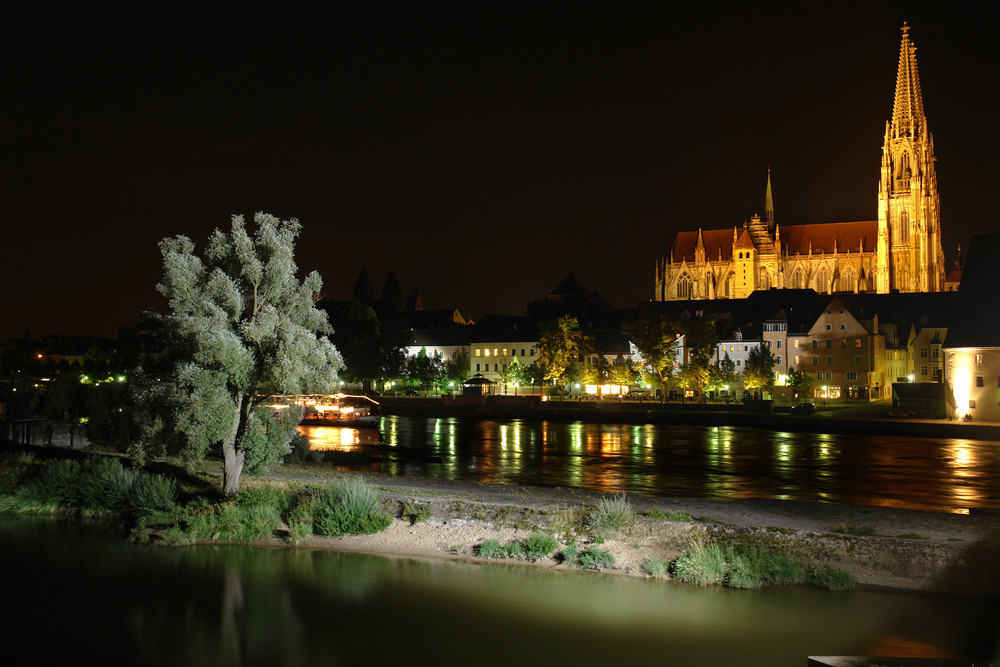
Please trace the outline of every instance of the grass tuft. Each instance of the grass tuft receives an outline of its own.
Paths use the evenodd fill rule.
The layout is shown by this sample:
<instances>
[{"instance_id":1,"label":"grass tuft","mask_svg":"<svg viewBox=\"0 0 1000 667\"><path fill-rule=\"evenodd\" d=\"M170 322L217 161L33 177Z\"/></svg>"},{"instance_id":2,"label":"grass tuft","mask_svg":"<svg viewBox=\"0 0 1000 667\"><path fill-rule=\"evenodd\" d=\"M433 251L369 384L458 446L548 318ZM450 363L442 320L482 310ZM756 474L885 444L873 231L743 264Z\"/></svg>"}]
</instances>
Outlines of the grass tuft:
<instances>
[{"instance_id":1,"label":"grass tuft","mask_svg":"<svg viewBox=\"0 0 1000 667\"><path fill-rule=\"evenodd\" d=\"M830 531L834 533L855 536L875 536L879 534L876 531L872 526L849 523L843 523L838 526L831 528Z\"/></svg>"},{"instance_id":2,"label":"grass tuft","mask_svg":"<svg viewBox=\"0 0 1000 667\"><path fill-rule=\"evenodd\" d=\"M318 499L315 513L314 526L317 533L327 536L336 537L348 534L369 534L382 531L391 525L392 519L388 513L381 511L378 489L369 485L361 478L351 477L325 490Z\"/></svg>"},{"instance_id":3,"label":"grass tuft","mask_svg":"<svg viewBox=\"0 0 1000 667\"><path fill-rule=\"evenodd\" d=\"M602 498L590 514L588 525L589 529L596 535L605 539L613 539L621 535L634 521L636 513L631 503L627 500L626 495L624 493L608 498Z\"/></svg>"}]
</instances>

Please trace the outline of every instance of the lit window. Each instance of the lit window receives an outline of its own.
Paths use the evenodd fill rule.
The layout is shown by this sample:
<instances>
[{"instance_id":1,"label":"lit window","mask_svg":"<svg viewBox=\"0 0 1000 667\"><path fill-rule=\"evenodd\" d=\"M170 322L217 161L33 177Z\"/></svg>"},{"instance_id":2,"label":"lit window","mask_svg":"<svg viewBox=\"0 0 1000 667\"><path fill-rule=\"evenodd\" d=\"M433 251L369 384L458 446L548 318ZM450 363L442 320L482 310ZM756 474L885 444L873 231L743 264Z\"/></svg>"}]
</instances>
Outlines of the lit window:
<instances>
[{"instance_id":1,"label":"lit window","mask_svg":"<svg viewBox=\"0 0 1000 667\"><path fill-rule=\"evenodd\" d=\"M484 356L489 357L490 355L490 351L489 349L485 349L484 352Z\"/></svg>"},{"instance_id":2,"label":"lit window","mask_svg":"<svg viewBox=\"0 0 1000 667\"><path fill-rule=\"evenodd\" d=\"M860 348L862 346L862 342L860 338L857 338L855 342L855 346L856 348Z\"/></svg>"},{"instance_id":3,"label":"lit window","mask_svg":"<svg viewBox=\"0 0 1000 667\"><path fill-rule=\"evenodd\" d=\"M794 361L793 363L796 365L799 365L800 361L800 359L799 355L796 355L793 357ZM1000 378L998 378L998 382L1000 382Z\"/></svg>"},{"instance_id":4,"label":"lit window","mask_svg":"<svg viewBox=\"0 0 1000 667\"><path fill-rule=\"evenodd\" d=\"M481 350L480 348L476 348L475 351L475 356L477 357L481 356Z\"/></svg>"},{"instance_id":5,"label":"lit window","mask_svg":"<svg viewBox=\"0 0 1000 667\"><path fill-rule=\"evenodd\" d=\"M793 346L794 348L798 349L799 345L799 341L796 339L795 341L794 339Z\"/></svg>"},{"instance_id":6,"label":"lit window","mask_svg":"<svg viewBox=\"0 0 1000 667\"><path fill-rule=\"evenodd\" d=\"M841 339L841 348L844 349L847 347L847 343L846 339Z\"/></svg>"},{"instance_id":7,"label":"lit window","mask_svg":"<svg viewBox=\"0 0 1000 667\"><path fill-rule=\"evenodd\" d=\"M984 363L983 362L983 355L981 354L976 354L975 357L975 363L980 364Z\"/></svg>"}]
</instances>

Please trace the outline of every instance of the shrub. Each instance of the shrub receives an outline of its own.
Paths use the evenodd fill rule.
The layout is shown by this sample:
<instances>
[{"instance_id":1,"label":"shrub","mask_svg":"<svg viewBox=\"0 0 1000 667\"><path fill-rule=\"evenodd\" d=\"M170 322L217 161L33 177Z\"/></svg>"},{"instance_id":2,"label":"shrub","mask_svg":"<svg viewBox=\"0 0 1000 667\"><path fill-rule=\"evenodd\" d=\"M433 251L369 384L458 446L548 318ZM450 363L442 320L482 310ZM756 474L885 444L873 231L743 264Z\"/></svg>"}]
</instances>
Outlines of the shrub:
<instances>
[{"instance_id":1,"label":"shrub","mask_svg":"<svg viewBox=\"0 0 1000 667\"><path fill-rule=\"evenodd\" d=\"M494 539L488 539L478 546L476 550L477 555L482 558L493 559L507 558L507 551L499 541Z\"/></svg>"},{"instance_id":2,"label":"shrub","mask_svg":"<svg viewBox=\"0 0 1000 667\"><path fill-rule=\"evenodd\" d=\"M633 523L635 516L635 511L623 492L623 494L601 499L590 515L589 524L590 529L597 535L607 539L611 539L618 536Z\"/></svg>"},{"instance_id":3,"label":"shrub","mask_svg":"<svg viewBox=\"0 0 1000 667\"><path fill-rule=\"evenodd\" d=\"M576 566L579 556L579 551L575 544L570 543L561 552L558 557L559 561L570 566Z\"/></svg>"},{"instance_id":4,"label":"shrub","mask_svg":"<svg viewBox=\"0 0 1000 667\"><path fill-rule=\"evenodd\" d=\"M294 544L301 544L307 541L314 531L314 515L315 495L304 493L299 495L296 503L287 514L287 522L289 529L289 541Z\"/></svg>"},{"instance_id":5,"label":"shrub","mask_svg":"<svg viewBox=\"0 0 1000 667\"><path fill-rule=\"evenodd\" d=\"M577 566L584 569L601 570L613 567L615 562L614 556L609 551L601 549L597 547L591 546L580 554L577 561Z\"/></svg>"},{"instance_id":6,"label":"shrub","mask_svg":"<svg viewBox=\"0 0 1000 667\"><path fill-rule=\"evenodd\" d=\"M405 502L402 513L402 517L409 520L411 525L413 525L429 519L431 514L430 505Z\"/></svg>"},{"instance_id":7,"label":"shrub","mask_svg":"<svg viewBox=\"0 0 1000 667\"><path fill-rule=\"evenodd\" d=\"M825 590L834 591L850 591L856 589L856 581L852 574L844 570L833 568L817 568L809 572L806 580L809 585Z\"/></svg>"},{"instance_id":8,"label":"shrub","mask_svg":"<svg viewBox=\"0 0 1000 667\"><path fill-rule=\"evenodd\" d=\"M647 512L646 517L656 519L667 519L667 514L661 509L657 508L653 508Z\"/></svg>"},{"instance_id":9,"label":"shrub","mask_svg":"<svg viewBox=\"0 0 1000 667\"><path fill-rule=\"evenodd\" d=\"M641 566L642 571L649 576L657 578L665 578L669 576L669 563L666 562L656 557L652 557L644 561Z\"/></svg>"},{"instance_id":10,"label":"shrub","mask_svg":"<svg viewBox=\"0 0 1000 667\"><path fill-rule=\"evenodd\" d=\"M831 532L855 536L874 536L878 534L873 527L869 526L850 523L845 523L830 529Z\"/></svg>"},{"instance_id":11,"label":"shrub","mask_svg":"<svg viewBox=\"0 0 1000 667\"><path fill-rule=\"evenodd\" d=\"M724 583L727 572L727 565L723 548L716 542L697 542L687 551L677 558L673 565L673 573L675 578L682 582L700 585L719 585Z\"/></svg>"},{"instance_id":12,"label":"shrub","mask_svg":"<svg viewBox=\"0 0 1000 667\"><path fill-rule=\"evenodd\" d=\"M556 550L558 545L556 541L552 536L538 531L533 531L525 541L524 545L527 557L532 560L538 560L544 558Z\"/></svg>"},{"instance_id":13,"label":"shrub","mask_svg":"<svg viewBox=\"0 0 1000 667\"><path fill-rule=\"evenodd\" d=\"M390 515L380 510L380 500L378 491L359 478L350 478L328 489L317 499L315 515L315 529L320 535L337 536L348 534L368 534L381 531L391 525L392 519Z\"/></svg>"}]
</instances>

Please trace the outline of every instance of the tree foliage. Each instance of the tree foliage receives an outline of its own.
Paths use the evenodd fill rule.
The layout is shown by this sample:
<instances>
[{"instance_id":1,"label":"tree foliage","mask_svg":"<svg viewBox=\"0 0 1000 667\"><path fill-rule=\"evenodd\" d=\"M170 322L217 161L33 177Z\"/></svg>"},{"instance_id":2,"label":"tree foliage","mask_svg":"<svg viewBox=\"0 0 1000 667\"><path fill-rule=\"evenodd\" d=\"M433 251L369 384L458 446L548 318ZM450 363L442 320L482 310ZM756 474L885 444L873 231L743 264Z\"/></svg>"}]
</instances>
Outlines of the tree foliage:
<instances>
[{"instance_id":1,"label":"tree foliage","mask_svg":"<svg viewBox=\"0 0 1000 667\"><path fill-rule=\"evenodd\" d=\"M700 399L703 399L703 387L710 382L713 368L712 361L718 340L715 322L699 316L690 318L684 321L681 326L684 337L685 359L681 369L680 377L682 385L686 388L697 390Z\"/></svg>"},{"instance_id":2,"label":"tree foliage","mask_svg":"<svg viewBox=\"0 0 1000 667\"><path fill-rule=\"evenodd\" d=\"M800 367L799 369L791 368L788 370L787 383L793 390L793 398L797 399L808 394L813 382L812 376Z\"/></svg>"},{"instance_id":3,"label":"tree foliage","mask_svg":"<svg viewBox=\"0 0 1000 667\"><path fill-rule=\"evenodd\" d=\"M774 366L775 360L769 348L765 345L759 345L751 349L742 375L744 387L755 395L761 390L774 386L775 380Z\"/></svg>"},{"instance_id":4,"label":"tree foliage","mask_svg":"<svg viewBox=\"0 0 1000 667\"><path fill-rule=\"evenodd\" d=\"M638 350L643 360L647 374L658 381L661 387L661 401L665 401L668 391L668 383L671 378L677 354L677 338L680 332L679 325L662 314L646 313L635 319L626 322L623 326L623 333Z\"/></svg>"},{"instance_id":5,"label":"tree foliage","mask_svg":"<svg viewBox=\"0 0 1000 667\"><path fill-rule=\"evenodd\" d=\"M165 378L148 378L137 385L151 419L144 443L151 444L154 433L161 431L180 438L187 461L198 461L214 447L222 453L224 494L236 494L243 469L257 473L277 463L288 450L300 415L295 409L270 410L273 395L331 391L343 362L338 352L325 335L331 331L325 314L313 306L323 284L315 270L299 282L293 249L302 227L296 219L285 221L260 212L254 216L255 232L248 232L242 216L233 216L229 232L214 230L202 256L195 253L195 244L184 236L163 239L159 244L165 272L157 288L168 300L170 313L157 319L173 355Z\"/></svg>"},{"instance_id":6,"label":"tree foliage","mask_svg":"<svg viewBox=\"0 0 1000 667\"><path fill-rule=\"evenodd\" d=\"M581 332L577 319L568 315L564 315L557 320L548 322L542 326L542 333L537 346L539 359L537 363L541 364L545 371L545 378L561 385L566 378L572 366L586 349L588 342L587 337Z\"/></svg>"}]
</instances>

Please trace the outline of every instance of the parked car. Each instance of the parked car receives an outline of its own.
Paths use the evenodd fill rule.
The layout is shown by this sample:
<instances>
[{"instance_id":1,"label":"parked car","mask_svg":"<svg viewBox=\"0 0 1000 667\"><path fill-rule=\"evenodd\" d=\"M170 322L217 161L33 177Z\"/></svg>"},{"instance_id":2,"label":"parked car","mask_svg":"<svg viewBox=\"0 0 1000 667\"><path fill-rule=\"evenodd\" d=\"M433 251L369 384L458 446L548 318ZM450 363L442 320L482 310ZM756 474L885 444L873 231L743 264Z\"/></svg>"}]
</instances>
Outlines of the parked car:
<instances>
[{"instance_id":1,"label":"parked car","mask_svg":"<svg viewBox=\"0 0 1000 667\"><path fill-rule=\"evenodd\" d=\"M814 414L816 410L815 404L809 403L802 403L792 407L791 412L798 414Z\"/></svg>"}]
</instances>

